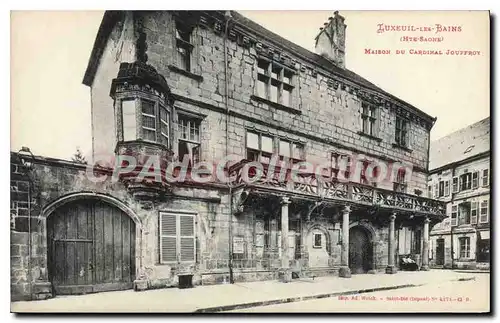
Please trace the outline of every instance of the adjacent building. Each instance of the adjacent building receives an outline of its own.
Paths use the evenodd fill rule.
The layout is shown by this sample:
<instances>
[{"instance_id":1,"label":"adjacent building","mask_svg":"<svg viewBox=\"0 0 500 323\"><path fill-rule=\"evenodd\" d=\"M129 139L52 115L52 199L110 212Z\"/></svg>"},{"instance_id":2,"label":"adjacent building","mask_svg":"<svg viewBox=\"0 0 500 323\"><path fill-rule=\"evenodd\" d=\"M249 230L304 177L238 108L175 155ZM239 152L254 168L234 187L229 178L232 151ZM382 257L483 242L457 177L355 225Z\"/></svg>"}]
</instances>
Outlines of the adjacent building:
<instances>
[{"instance_id":1,"label":"adjacent building","mask_svg":"<svg viewBox=\"0 0 500 323\"><path fill-rule=\"evenodd\" d=\"M489 268L490 262L490 225L491 221L490 186L491 167L490 156L490 117L459 130L431 143L430 152L430 174L428 184L428 196L446 202L447 219L433 227L431 233L431 266L439 268L464 268L468 269Z\"/></svg>"},{"instance_id":2,"label":"adjacent building","mask_svg":"<svg viewBox=\"0 0 500 323\"><path fill-rule=\"evenodd\" d=\"M326 23L318 22L315 54L273 33L236 12L212 11L109 11L104 14L82 83L91 89L93 161L88 165L32 155L28 149L12 154L11 204L12 252L12 298L40 299L55 295L85 293L132 288L139 290L177 286L190 279L196 285L269 279L289 281L296 277L331 274L343 277L374 272L397 273L401 257L413 257L424 271L429 267L429 228L445 218L445 203L426 196L431 131L436 119L345 68L346 20L336 11ZM186 161L187 177L178 181L165 180L170 172ZM199 166L226 174L227 180L214 179L210 173L196 177ZM141 176L141 170L153 168L160 165L162 176ZM275 167L275 161L289 161Z\"/></svg>"}]
</instances>

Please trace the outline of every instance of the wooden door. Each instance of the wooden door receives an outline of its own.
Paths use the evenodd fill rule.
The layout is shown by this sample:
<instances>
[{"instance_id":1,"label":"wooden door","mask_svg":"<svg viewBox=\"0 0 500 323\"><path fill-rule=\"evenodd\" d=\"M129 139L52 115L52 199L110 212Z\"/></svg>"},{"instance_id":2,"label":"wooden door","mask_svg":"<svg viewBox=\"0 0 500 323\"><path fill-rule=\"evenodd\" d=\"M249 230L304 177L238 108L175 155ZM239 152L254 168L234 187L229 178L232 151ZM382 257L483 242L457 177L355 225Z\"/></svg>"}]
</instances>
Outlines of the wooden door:
<instances>
[{"instance_id":1,"label":"wooden door","mask_svg":"<svg viewBox=\"0 0 500 323\"><path fill-rule=\"evenodd\" d=\"M135 277L135 224L128 215L113 206L94 200L83 200L67 204L56 210L48 219L48 246L49 276L56 294L82 294L102 291L119 290L132 288Z\"/></svg>"},{"instance_id":2,"label":"wooden door","mask_svg":"<svg viewBox=\"0 0 500 323\"><path fill-rule=\"evenodd\" d=\"M350 229L349 236L349 266L352 274L358 274L365 273L371 269L372 265L372 245L366 230L358 227L353 227L355 228Z\"/></svg>"},{"instance_id":3,"label":"wooden door","mask_svg":"<svg viewBox=\"0 0 500 323\"><path fill-rule=\"evenodd\" d=\"M445 249L444 244L444 239L437 239L436 242L436 265L442 266L443 264L444 266L444 253Z\"/></svg>"}]
</instances>

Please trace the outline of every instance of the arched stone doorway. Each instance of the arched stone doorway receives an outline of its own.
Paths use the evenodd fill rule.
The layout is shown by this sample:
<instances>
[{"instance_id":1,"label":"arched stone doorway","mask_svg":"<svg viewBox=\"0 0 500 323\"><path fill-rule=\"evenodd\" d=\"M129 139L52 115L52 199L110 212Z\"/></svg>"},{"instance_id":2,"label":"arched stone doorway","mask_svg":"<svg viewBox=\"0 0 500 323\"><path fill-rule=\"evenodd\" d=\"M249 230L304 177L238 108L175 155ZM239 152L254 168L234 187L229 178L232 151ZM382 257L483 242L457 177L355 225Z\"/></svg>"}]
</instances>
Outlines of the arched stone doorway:
<instances>
[{"instance_id":1,"label":"arched stone doorway","mask_svg":"<svg viewBox=\"0 0 500 323\"><path fill-rule=\"evenodd\" d=\"M306 236L306 241L305 245L307 246L308 256L309 261L308 263L310 268L321 268L328 267L329 265L331 238L327 230L321 225L314 225L310 227Z\"/></svg>"},{"instance_id":2,"label":"arched stone doorway","mask_svg":"<svg viewBox=\"0 0 500 323\"><path fill-rule=\"evenodd\" d=\"M349 267L352 274L359 274L366 273L373 269L373 240L370 231L361 225L357 225L350 228L349 233Z\"/></svg>"},{"instance_id":3,"label":"arched stone doorway","mask_svg":"<svg viewBox=\"0 0 500 323\"><path fill-rule=\"evenodd\" d=\"M129 215L119 208L98 198L85 198L73 199L53 207L47 219L48 276L56 294L81 294L105 291L129 289L133 287L136 271L135 257L136 251L136 224Z\"/></svg>"}]
</instances>

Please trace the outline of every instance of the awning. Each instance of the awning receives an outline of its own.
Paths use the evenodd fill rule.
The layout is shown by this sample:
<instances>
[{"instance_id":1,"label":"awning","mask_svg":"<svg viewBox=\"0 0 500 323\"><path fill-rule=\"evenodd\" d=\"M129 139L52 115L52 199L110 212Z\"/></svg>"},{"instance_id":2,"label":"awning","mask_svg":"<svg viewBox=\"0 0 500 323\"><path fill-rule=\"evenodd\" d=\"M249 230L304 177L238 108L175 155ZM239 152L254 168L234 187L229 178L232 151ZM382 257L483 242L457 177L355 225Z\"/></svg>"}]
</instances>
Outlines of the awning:
<instances>
[{"instance_id":1,"label":"awning","mask_svg":"<svg viewBox=\"0 0 500 323\"><path fill-rule=\"evenodd\" d=\"M490 231L479 231L480 235L480 239L483 240L489 240L490 238Z\"/></svg>"}]
</instances>

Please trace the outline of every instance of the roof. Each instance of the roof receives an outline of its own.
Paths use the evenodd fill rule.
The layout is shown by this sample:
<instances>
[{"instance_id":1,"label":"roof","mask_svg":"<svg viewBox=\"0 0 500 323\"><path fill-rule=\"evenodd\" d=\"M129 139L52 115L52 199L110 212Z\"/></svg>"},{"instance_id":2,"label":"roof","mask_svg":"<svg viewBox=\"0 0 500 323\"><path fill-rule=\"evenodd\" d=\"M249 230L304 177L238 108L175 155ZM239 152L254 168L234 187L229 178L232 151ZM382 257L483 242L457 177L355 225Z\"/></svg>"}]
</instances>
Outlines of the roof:
<instances>
[{"instance_id":1,"label":"roof","mask_svg":"<svg viewBox=\"0 0 500 323\"><path fill-rule=\"evenodd\" d=\"M429 168L431 171L438 168L473 157L479 154L485 153L490 151L490 117L489 117L452 133L444 137L430 143Z\"/></svg>"},{"instance_id":2,"label":"roof","mask_svg":"<svg viewBox=\"0 0 500 323\"><path fill-rule=\"evenodd\" d=\"M231 11L232 16L237 24L252 32L257 34L280 47L287 49L293 54L300 56L309 61L314 65L321 67L328 72L379 93L409 108L415 113L433 124L437 120L416 107L389 93L357 74L347 69L339 67L326 58L310 51L274 33L255 22L234 11ZM99 29L91 56L88 63L83 82L86 85L91 86L103 48L114 24L117 20L118 13L114 11L106 11ZM212 11L211 14L215 14L224 17L224 11Z\"/></svg>"}]
</instances>

